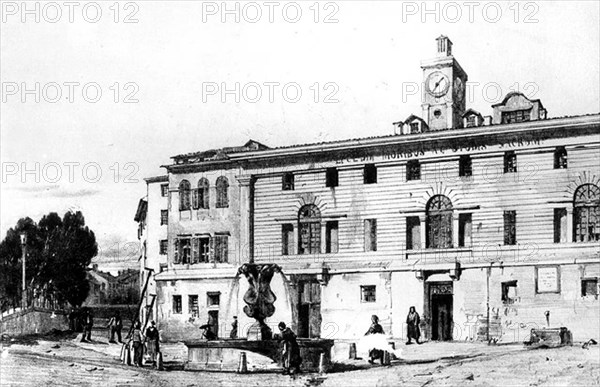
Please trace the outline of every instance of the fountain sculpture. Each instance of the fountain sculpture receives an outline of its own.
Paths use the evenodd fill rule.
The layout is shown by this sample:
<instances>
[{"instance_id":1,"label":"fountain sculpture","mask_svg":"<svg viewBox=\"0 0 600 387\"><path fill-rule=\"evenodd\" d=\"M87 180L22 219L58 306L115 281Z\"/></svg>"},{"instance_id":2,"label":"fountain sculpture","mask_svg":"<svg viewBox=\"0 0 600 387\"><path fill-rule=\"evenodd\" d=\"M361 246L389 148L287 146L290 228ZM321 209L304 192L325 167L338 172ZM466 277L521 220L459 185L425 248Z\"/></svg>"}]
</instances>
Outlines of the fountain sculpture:
<instances>
[{"instance_id":1,"label":"fountain sculpture","mask_svg":"<svg viewBox=\"0 0 600 387\"><path fill-rule=\"evenodd\" d=\"M243 309L244 313L255 320L248 330L246 339L239 339L195 340L184 342L188 348L188 361L185 368L192 370L236 370L239 351L250 351L278 361L280 356L280 343L274 339L272 331L264 321L274 315L275 309L274 303L278 299L269 286L275 273L281 273L281 268L275 264L265 264L245 263L237 271L236 278L243 274L248 281L249 287L244 295L243 299L246 304ZM309 371L318 371L321 354L325 354L324 361L329 365L333 340L329 339L304 339L298 339L303 360L302 369Z\"/></svg>"},{"instance_id":2,"label":"fountain sculpture","mask_svg":"<svg viewBox=\"0 0 600 387\"><path fill-rule=\"evenodd\" d=\"M244 264L238 270L238 275L243 274L248 281L249 287L243 298L244 302L247 304L243 309L244 313L249 317L254 318L256 321L248 330L247 340L253 341L268 340L272 338L272 330L264 323L265 319L272 316L275 311L274 303L277 298L269 286L275 272L280 272L280 267L275 264Z\"/></svg>"}]
</instances>

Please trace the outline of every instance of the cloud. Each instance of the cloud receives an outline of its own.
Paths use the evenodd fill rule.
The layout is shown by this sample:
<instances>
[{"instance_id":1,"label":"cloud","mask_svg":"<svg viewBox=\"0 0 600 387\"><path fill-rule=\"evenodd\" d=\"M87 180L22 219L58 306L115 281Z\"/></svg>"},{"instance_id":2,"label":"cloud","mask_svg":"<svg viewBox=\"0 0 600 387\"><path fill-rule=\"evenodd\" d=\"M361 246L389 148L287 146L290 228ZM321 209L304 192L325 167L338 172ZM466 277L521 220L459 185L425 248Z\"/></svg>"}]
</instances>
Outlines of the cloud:
<instances>
[{"instance_id":1,"label":"cloud","mask_svg":"<svg viewBox=\"0 0 600 387\"><path fill-rule=\"evenodd\" d=\"M71 190L62 188L58 185L20 185L18 186L7 187L5 189L17 191L37 196L41 194L45 197L66 198L77 198L94 196L101 192L99 189L88 189L84 188L76 190Z\"/></svg>"}]
</instances>

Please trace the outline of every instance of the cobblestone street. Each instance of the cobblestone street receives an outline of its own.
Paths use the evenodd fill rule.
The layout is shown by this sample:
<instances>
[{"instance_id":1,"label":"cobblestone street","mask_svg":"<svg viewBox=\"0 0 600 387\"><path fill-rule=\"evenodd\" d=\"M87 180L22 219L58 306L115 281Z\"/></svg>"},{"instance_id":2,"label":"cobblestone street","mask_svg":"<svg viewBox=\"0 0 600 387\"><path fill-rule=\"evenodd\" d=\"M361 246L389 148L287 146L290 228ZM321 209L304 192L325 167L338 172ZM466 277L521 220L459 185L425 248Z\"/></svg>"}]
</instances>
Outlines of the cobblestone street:
<instances>
[{"instance_id":1,"label":"cobblestone street","mask_svg":"<svg viewBox=\"0 0 600 387\"><path fill-rule=\"evenodd\" d=\"M347 361L335 365L334 372L323 375L302 373L296 377L282 375L275 370L271 372L254 372L244 375L230 373L182 371L186 348L180 344L163 344L166 371L158 371L147 368L136 368L122 365L119 359L120 345L109 345L103 337L90 343L82 343L73 338L54 341L40 341L36 343L15 343L3 346L0 367L0 384L4 386L27 385L80 385L105 386L124 385L181 386L260 386L267 385L290 386L333 385L356 386L392 386L396 385L421 386L445 386L460 385L473 386L496 385L500 379L507 386L542 386L576 385L587 386L600 385L600 349L597 345L583 350L580 345L553 349L528 350L519 345L493 346L462 343L426 343L422 345L402 346L402 359L393 361L391 366L370 366L363 360Z\"/></svg>"}]
</instances>

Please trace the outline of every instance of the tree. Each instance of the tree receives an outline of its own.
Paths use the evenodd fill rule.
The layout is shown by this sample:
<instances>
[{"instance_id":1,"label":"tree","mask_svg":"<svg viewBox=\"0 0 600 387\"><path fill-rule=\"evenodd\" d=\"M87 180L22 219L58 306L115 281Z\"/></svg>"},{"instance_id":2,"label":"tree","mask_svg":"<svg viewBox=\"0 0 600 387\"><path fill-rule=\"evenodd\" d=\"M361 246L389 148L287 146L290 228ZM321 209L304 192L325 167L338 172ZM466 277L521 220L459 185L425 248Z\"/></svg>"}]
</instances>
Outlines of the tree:
<instances>
[{"instance_id":1,"label":"tree","mask_svg":"<svg viewBox=\"0 0 600 387\"><path fill-rule=\"evenodd\" d=\"M9 229L5 238L0 244L0 305L3 310L10 306L18 306L21 295L21 249L19 233L23 231L27 232L27 258L26 277L28 289L35 289L36 291L54 295L58 301L66 301L75 307L79 307L87 297L89 290L89 285L87 279L87 268L98 251L95 235L85 224L85 220L82 213L78 212L67 212L62 219L55 213L50 213L42 218L38 224L27 218L20 219L15 228Z\"/></svg>"}]
</instances>

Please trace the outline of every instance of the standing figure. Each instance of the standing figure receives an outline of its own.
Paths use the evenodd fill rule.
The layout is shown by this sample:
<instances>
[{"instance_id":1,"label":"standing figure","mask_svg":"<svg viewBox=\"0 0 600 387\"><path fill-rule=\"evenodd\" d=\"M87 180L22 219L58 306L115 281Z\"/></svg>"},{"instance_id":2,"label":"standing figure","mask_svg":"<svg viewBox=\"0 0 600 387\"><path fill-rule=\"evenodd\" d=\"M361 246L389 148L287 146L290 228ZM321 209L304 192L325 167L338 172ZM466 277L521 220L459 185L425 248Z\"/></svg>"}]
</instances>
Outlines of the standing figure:
<instances>
[{"instance_id":1,"label":"standing figure","mask_svg":"<svg viewBox=\"0 0 600 387\"><path fill-rule=\"evenodd\" d=\"M379 319L377 315L372 315L371 319L372 323L365 335L380 334L384 334L383 328L379 323ZM383 350L373 348L373 349L369 350L369 363L373 364L378 358L383 364L383 355L384 351Z\"/></svg>"},{"instance_id":2,"label":"standing figure","mask_svg":"<svg viewBox=\"0 0 600 387\"><path fill-rule=\"evenodd\" d=\"M237 316L233 316L233 321L231 325L232 327L232 329L230 333L230 338L233 339L237 339L238 331L238 323Z\"/></svg>"},{"instance_id":3,"label":"standing figure","mask_svg":"<svg viewBox=\"0 0 600 387\"><path fill-rule=\"evenodd\" d=\"M131 338L132 340L132 344L134 352L133 360L136 367L141 367L143 359L143 342L144 342L142 333L141 328L141 324L139 321L135 321L134 327Z\"/></svg>"},{"instance_id":4,"label":"standing figure","mask_svg":"<svg viewBox=\"0 0 600 387\"><path fill-rule=\"evenodd\" d=\"M282 356L282 361L284 370L284 374L293 374L299 372L302 360L300 356L300 352L295 333L289 328L288 328L284 322L280 322L278 325L280 332L281 341L283 341Z\"/></svg>"},{"instance_id":5,"label":"standing figure","mask_svg":"<svg viewBox=\"0 0 600 387\"><path fill-rule=\"evenodd\" d=\"M412 344L411 339L415 339L417 344L422 344L419 342L420 336L420 330L419 326L420 322L420 317L416 310L415 306L410 306L406 321L407 325L407 336L408 340L406 344Z\"/></svg>"},{"instance_id":6,"label":"standing figure","mask_svg":"<svg viewBox=\"0 0 600 387\"><path fill-rule=\"evenodd\" d=\"M151 321L150 326L146 329L145 336L145 340L147 343L147 349L148 353L151 357L152 365L156 365L156 357L159 351L159 333L157 329L154 321Z\"/></svg>"},{"instance_id":7,"label":"standing figure","mask_svg":"<svg viewBox=\"0 0 600 387\"><path fill-rule=\"evenodd\" d=\"M122 327L122 319L121 319L119 311L116 311L109 321L108 325L106 326L109 328L110 332L109 342L111 343L115 343L115 333L117 334L119 344L120 343L122 343L121 333Z\"/></svg>"},{"instance_id":8,"label":"standing figure","mask_svg":"<svg viewBox=\"0 0 600 387\"><path fill-rule=\"evenodd\" d=\"M91 341L91 332L93 325L93 316L91 311L88 307L83 314L82 322L83 328L83 333L82 337L81 342L84 342Z\"/></svg>"}]
</instances>

